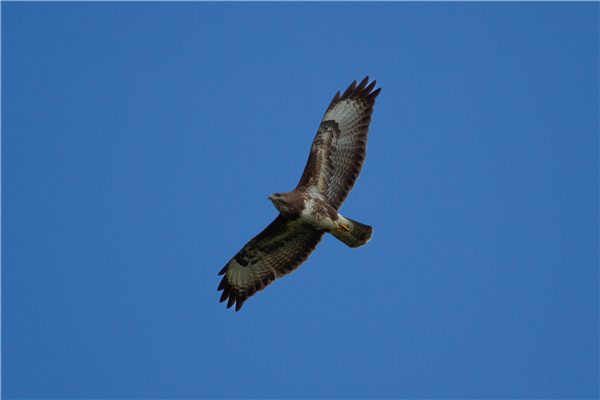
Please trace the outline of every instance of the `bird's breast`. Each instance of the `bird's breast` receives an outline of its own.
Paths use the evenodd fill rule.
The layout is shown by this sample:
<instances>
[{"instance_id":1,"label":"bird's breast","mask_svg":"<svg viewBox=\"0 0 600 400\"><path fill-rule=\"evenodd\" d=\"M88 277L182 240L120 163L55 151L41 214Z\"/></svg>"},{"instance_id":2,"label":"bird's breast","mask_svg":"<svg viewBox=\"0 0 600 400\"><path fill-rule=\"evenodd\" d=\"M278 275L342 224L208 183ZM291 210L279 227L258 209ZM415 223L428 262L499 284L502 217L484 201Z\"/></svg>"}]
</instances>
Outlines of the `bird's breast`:
<instances>
[{"instance_id":1,"label":"bird's breast","mask_svg":"<svg viewBox=\"0 0 600 400\"><path fill-rule=\"evenodd\" d=\"M337 226L335 222L337 219L337 212L328 204L320 199L312 198L305 199L304 209L301 214L302 220L318 229L329 231Z\"/></svg>"}]
</instances>

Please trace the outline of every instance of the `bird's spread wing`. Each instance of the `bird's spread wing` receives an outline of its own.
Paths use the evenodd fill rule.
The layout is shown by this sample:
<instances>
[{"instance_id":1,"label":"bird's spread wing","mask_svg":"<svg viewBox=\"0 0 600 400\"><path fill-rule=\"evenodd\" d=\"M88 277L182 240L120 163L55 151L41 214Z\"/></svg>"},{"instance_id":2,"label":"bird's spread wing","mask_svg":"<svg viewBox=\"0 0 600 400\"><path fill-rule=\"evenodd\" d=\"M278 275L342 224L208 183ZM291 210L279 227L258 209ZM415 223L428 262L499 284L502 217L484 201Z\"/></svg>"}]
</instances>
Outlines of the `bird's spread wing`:
<instances>
[{"instance_id":1,"label":"bird's spread wing","mask_svg":"<svg viewBox=\"0 0 600 400\"><path fill-rule=\"evenodd\" d=\"M312 145L308 161L298 186L312 190L316 189L335 210L340 208L354 185L361 171L366 155L366 149L367 137L375 100L381 89L373 91L376 81L367 86L369 78L367 77L357 86L356 80L340 97L340 91L334 97L326 112Z\"/></svg>"},{"instance_id":2,"label":"bird's spread wing","mask_svg":"<svg viewBox=\"0 0 600 400\"><path fill-rule=\"evenodd\" d=\"M222 302L228 299L227 309L236 303L236 312L241 308L245 300L272 283L276 278L280 278L294 271L305 261L321 240L324 232L307 227L298 220L294 221L288 220L280 214L267 228L247 243L225 267L220 271L219 275L225 274L218 288L223 291L220 301Z\"/></svg>"}]
</instances>

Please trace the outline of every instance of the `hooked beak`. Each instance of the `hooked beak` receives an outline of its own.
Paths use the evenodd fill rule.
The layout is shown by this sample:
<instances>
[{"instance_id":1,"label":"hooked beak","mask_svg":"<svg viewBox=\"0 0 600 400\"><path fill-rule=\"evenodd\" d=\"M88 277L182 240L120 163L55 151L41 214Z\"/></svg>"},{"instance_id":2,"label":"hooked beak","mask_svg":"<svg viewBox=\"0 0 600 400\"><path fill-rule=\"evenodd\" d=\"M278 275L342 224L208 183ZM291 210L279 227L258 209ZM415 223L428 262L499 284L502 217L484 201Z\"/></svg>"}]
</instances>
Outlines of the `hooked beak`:
<instances>
[{"instance_id":1,"label":"hooked beak","mask_svg":"<svg viewBox=\"0 0 600 400\"><path fill-rule=\"evenodd\" d=\"M275 199L274 195L270 195L268 198L269 200L274 201Z\"/></svg>"}]
</instances>

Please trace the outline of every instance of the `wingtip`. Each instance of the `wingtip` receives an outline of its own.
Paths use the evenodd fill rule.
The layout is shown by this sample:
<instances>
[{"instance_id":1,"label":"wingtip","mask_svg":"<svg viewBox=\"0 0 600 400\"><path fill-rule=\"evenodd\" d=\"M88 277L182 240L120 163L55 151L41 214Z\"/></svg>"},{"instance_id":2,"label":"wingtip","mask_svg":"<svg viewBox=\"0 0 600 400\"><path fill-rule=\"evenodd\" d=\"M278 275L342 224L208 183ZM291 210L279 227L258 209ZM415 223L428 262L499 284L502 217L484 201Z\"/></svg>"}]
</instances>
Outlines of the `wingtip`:
<instances>
[{"instance_id":1,"label":"wingtip","mask_svg":"<svg viewBox=\"0 0 600 400\"><path fill-rule=\"evenodd\" d=\"M237 296L234 295L234 293L230 293L227 305L227 309L231 308L235 302Z\"/></svg>"},{"instance_id":2,"label":"wingtip","mask_svg":"<svg viewBox=\"0 0 600 400\"><path fill-rule=\"evenodd\" d=\"M381 91L381 87L372 92L367 96L368 98L368 100L373 100L379 95Z\"/></svg>"},{"instance_id":3,"label":"wingtip","mask_svg":"<svg viewBox=\"0 0 600 400\"><path fill-rule=\"evenodd\" d=\"M226 277L224 277L220 283L217 289L217 291L219 291L224 290L227 286L228 282Z\"/></svg>"},{"instance_id":4,"label":"wingtip","mask_svg":"<svg viewBox=\"0 0 600 400\"><path fill-rule=\"evenodd\" d=\"M342 92L338 91L330 103L330 104L327 108L327 109L326 113L336 105L340 98Z\"/></svg>"},{"instance_id":5,"label":"wingtip","mask_svg":"<svg viewBox=\"0 0 600 400\"><path fill-rule=\"evenodd\" d=\"M373 81L365 88L363 92L367 95L371 93L374 88L376 84L376 81Z\"/></svg>"},{"instance_id":6,"label":"wingtip","mask_svg":"<svg viewBox=\"0 0 600 400\"><path fill-rule=\"evenodd\" d=\"M243 301L242 300L241 302L239 298L236 303L236 306L235 311L237 312L241 309L243 305Z\"/></svg>"},{"instance_id":7,"label":"wingtip","mask_svg":"<svg viewBox=\"0 0 600 400\"><path fill-rule=\"evenodd\" d=\"M229 295L228 291L224 291L221 296L220 300L218 301L221 303L225 301L225 299L226 301Z\"/></svg>"},{"instance_id":8,"label":"wingtip","mask_svg":"<svg viewBox=\"0 0 600 400\"><path fill-rule=\"evenodd\" d=\"M368 76L356 87L355 92L362 92L367 85L369 78Z\"/></svg>"},{"instance_id":9,"label":"wingtip","mask_svg":"<svg viewBox=\"0 0 600 400\"><path fill-rule=\"evenodd\" d=\"M349 97L355 90L357 86L357 81L355 80L346 90L341 96L340 100L343 100Z\"/></svg>"},{"instance_id":10,"label":"wingtip","mask_svg":"<svg viewBox=\"0 0 600 400\"><path fill-rule=\"evenodd\" d=\"M366 76L358 85L356 79L341 96L340 101L350 98L365 98L371 100L375 98L379 93L380 88L375 91L376 92L371 92L376 85L377 81L373 80L369 85L369 76Z\"/></svg>"}]
</instances>

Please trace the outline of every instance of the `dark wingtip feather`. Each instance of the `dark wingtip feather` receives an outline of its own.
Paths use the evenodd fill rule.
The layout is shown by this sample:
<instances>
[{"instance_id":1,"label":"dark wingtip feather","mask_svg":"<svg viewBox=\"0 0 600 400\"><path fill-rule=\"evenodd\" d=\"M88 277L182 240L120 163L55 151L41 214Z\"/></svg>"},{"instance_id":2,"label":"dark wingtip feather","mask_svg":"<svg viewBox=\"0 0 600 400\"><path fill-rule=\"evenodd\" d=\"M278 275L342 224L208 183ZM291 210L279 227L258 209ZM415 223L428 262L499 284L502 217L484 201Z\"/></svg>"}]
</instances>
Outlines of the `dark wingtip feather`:
<instances>
[{"instance_id":1,"label":"dark wingtip feather","mask_svg":"<svg viewBox=\"0 0 600 400\"><path fill-rule=\"evenodd\" d=\"M228 284L227 279L227 277L223 277L223 278L219 285L217 290L220 291L226 288L227 284Z\"/></svg>"},{"instance_id":2,"label":"dark wingtip feather","mask_svg":"<svg viewBox=\"0 0 600 400\"><path fill-rule=\"evenodd\" d=\"M347 89L344 93L340 98L340 100L343 100L347 98L353 93L356 88L357 84L357 83L356 79Z\"/></svg>"},{"instance_id":3,"label":"dark wingtip feather","mask_svg":"<svg viewBox=\"0 0 600 400\"><path fill-rule=\"evenodd\" d=\"M327 109L327 111L328 111L333 108L338 101L339 101L340 97L340 91L338 91L332 100L330 104Z\"/></svg>"},{"instance_id":4,"label":"dark wingtip feather","mask_svg":"<svg viewBox=\"0 0 600 400\"><path fill-rule=\"evenodd\" d=\"M381 91L381 88L378 88L378 89L372 92L367 98L369 100L373 100L378 96Z\"/></svg>"},{"instance_id":5,"label":"dark wingtip feather","mask_svg":"<svg viewBox=\"0 0 600 400\"><path fill-rule=\"evenodd\" d=\"M246 299L241 293L237 298L236 306L235 310L236 312L240 310L243 305L243 304Z\"/></svg>"},{"instance_id":6,"label":"dark wingtip feather","mask_svg":"<svg viewBox=\"0 0 600 400\"><path fill-rule=\"evenodd\" d=\"M229 290L224 290L219 301L221 303L225 301L229 296Z\"/></svg>"},{"instance_id":7,"label":"dark wingtip feather","mask_svg":"<svg viewBox=\"0 0 600 400\"><path fill-rule=\"evenodd\" d=\"M357 93L362 92L366 86L368 82L369 77L367 76L356 88L354 91Z\"/></svg>"},{"instance_id":8,"label":"dark wingtip feather","mask_svg":"<svg viewBox=\"0 0 600 400\"><path fill-rule=\"evenodd\" d=\"M363 94L366 95L370 94L374 87L375 87L376 83L376 81L373 81L373 82L363 90Z\"/></svg>"},{"instance_id":9,"label":"dark wingtip feather","mask_svg":"<svg viewBox=\"0 0 600 400\"><path fill-rule=\"evenodd\" d=\"M228 269L229 264L227 264L218 274L218 276L220 276L226 273Z\"/></svg>"},{"instance_id":10,"label":"dark wingtip feather","mask_svg":"<svg viewBox=\"0 0 600 400\"><path fill-rule=\"evenodd\" d=\"M229 296L229 299L227 305L227 309L231 308L235 302L237 297L236 293L232 289L232 291Z\"/></svg>"}]
</instances>

